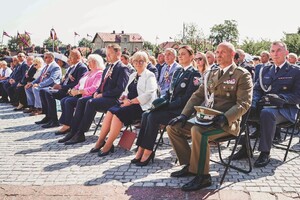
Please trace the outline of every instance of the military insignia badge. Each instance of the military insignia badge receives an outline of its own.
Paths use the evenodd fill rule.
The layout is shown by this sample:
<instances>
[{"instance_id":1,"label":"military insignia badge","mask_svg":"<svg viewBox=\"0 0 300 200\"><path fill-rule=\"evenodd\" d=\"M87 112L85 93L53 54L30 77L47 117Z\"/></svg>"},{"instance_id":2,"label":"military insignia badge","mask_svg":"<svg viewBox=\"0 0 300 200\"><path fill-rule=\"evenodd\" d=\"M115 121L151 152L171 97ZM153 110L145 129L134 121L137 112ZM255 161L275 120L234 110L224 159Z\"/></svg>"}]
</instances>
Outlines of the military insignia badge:
<instances>
[{"instance_id":1,"label":"military insignia badge","mask_svg":"<svg viewBox=\"0 0 300 200\"><path fill-rule=\"evenodd\" d=\"M224 81L224 84L235 84L236 83L236 79L231 79Z\"/></svg>"},{"instance_id":2,"label":"military insignia badge","mask_svg":"<svg viewBox=\"0 0 300 200\"><path fill-rule=\"evenodd\" d=\"M200 79L202 78L198 77L194 77L193 80L194 87L195 86L199 86L201 84L201 80Z\"/></svg>"},{"instance_id":3,"label":"military insignia badge","mask_svg":"<svg viewBox=\"0 0 300 200\"><path fill-rule=\"evenodd\" d=\"M182 83L180 84L181 88L185 88L186 87L186 83Z\"/></svg>"}]
</instances>

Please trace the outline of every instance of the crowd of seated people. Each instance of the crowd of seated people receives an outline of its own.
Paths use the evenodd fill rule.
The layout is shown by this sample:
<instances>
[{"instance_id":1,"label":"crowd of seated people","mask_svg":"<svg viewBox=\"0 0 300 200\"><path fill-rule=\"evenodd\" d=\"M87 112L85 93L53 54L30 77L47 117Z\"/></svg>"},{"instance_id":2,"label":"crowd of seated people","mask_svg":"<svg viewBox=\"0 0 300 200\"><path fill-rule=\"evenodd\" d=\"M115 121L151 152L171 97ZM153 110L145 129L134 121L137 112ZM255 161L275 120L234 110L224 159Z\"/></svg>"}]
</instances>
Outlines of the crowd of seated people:
<instances>
[{"instance_id":1,"label":"crowd of seated people","mask_svg":"<svg viewBox=\"0 0 300 200\"><path fill-rule=\"evenodd\" d=\"M98 139L90 151L101 157L114 153L114 143L123 127L131 124L138 119L141 123L136 142L138 148L134 158L130 163L140 166L147 166L155 156L154 147L159 130L161 126L166 127L172 145L180 164L185 166L180 170L172 173L172 177L196 176L193 180L182 187L184 191L196 190L211 185L211 178L209 174L209 140L232 134L239 135L239 125L241 117L251 106L251 116L258 119L255 133L259 133L260 141L259 148L260 154L254 164L255 167L265 167L270 161L270 155L271 145L275 135L280 135L280 130L276 129L276 124L287 121L295 122L297 111L296 105L300 103L300 66L294 62L297 55L288 52L286 45L282 42L273 42L269 50L264 51L251 62L245 58L245 52L240 49L235 50L234 46L227 42L220 43L215 52L195 52L189 45L182 45L178 49L168 48L158 54L157 62L147 51L136 51L130 58L127 54L123 54L120 46L116 44L107 45L105 59L97 54L89 54L86 61L77 49L69 50L67 63L50 52L45 52L42 57L26 56L23 52L12 57L12 62L0 61L0 103L10 103L15 106L14 111L22 111L32 116L45 114L43 118L35 123L44 128L60 127L54 134L64 136L57 141L66 145L70 145L85 142L85 132L88 132L97 112L105 113ZM195 112L195 105L200 105L220 111L223 113L214 117L210 126L199 126L186 122ZM232 159L239 159L246 158L244 144L240 151ZM61 102L61 116L57 112L57 101ZM64 75L61 68L66 65L69 66ZM193 138L191 148L187 141L189 137Z\"/></svg>"}]
</instances>

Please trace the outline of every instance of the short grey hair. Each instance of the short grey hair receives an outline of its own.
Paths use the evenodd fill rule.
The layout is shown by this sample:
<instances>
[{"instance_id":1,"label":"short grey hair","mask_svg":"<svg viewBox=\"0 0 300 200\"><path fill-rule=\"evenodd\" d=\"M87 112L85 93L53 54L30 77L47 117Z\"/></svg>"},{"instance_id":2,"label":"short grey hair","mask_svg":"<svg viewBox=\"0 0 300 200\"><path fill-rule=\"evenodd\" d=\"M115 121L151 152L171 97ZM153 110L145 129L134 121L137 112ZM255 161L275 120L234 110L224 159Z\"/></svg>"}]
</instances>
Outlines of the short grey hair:
<instances>
[{"instance_id":1,"label":"short grey hair","mask_svg":"<svg viewBox=\"0 0 300 200\"><path fill-rule=\"evenodd\" d=\"M176 58L177 54L177 51L173 48L166 48L164 52L165 53L168 51L172 53Z\"/></svg>"},{"instance_id":2,"label":"short grey hair","mask_svg":"<svg viewBox=\"0 0 300 200\"><path fill-rule=\"evenodd\" d=\"M98 69L102 70L106 67L105 66L103 59L100 55L96 54L91 54L88 56L88 60L92 60L95 61L96 65Z\"/></svg>"}]
</instances>

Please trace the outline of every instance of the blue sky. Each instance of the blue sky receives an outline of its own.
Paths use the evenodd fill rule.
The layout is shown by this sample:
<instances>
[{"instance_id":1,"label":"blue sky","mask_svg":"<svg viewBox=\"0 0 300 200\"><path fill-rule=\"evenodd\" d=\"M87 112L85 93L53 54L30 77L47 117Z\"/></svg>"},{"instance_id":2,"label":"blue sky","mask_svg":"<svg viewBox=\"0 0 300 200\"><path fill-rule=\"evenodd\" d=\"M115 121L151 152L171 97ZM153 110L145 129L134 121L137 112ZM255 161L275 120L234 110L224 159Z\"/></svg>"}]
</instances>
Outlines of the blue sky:
<instances>
[{"instance_id":1,"label":"blue sky","mask_svg":"<svg viewBox=\"0 0 300 200\"><path fill-rule=\"evenodd\" d=\"M299 18L300 0L275 1L267 0L254 0L250 1L234 0L217 0L211 1L189 0L153 0L149 1L135 0L87 0L83 1L73 0L28 0L24 1L10 0L0 0L2 7L0 14L0 31L5 31L11 35L16 35L18 30L22 34L25 30L31 33L32 42L38 45L42 45L43 40L47 38L52 27L55 29L60 40L65 44L69 43L74 45L74 31L81 35L75 39L77 41L88 34L94 36L96 32L120 32L123 30L128 33L140 33L145 40L155 43L156 36L159 37L158 43L164 42L173 36L173 38L182 32L183 23L196 23L206 36L209 35L211 27L216 24L223 23L225 19L233 19L237 21L241 41L247 37L256 40L262 39L279 40L284 36L283 32L296 32L299 26L300 16ZM2 42L7 43L8 38L4 37Z\"/></svg>"}]
</instances>

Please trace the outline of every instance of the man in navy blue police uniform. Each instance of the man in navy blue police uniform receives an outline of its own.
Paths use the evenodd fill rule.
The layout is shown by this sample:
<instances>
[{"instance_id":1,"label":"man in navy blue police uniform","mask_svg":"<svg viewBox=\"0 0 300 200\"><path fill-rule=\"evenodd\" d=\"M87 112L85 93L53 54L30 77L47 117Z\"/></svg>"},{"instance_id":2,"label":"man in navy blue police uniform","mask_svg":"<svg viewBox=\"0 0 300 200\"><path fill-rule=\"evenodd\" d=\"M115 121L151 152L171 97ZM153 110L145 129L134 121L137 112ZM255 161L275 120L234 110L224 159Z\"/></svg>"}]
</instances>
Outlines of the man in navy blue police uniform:
<instances>
[{"instance_id":1,"label":"man in navy blue police uniform","mask_svg":"<svg viewBox=\"0 0 300 200\"><path fill-rule=\"evenodd\" d=\"M254 164L255 167L264 167L270 162L270 152L272 141L274 137L276 128L276 124L289 121L294 123L296 119L297 109L296 104L300 104L300 68L287 62L286 57L288 53L287 47L285 43L279 41L271 44L270 54L274 62L274 65L266 66L263 68L262 77L258 79L255 85L251 110L251 114L257 112L257 107L263 106L259 118L261 137L260 135L259 150L261 152ZM242 149L233 156L237 159L243 158L246 152L243 146Z\"/></svg>"},{"instance_id":2,"label":"man in navy blue police uniform","mask_svg":"<svg viewBox=\"0 0 300 200\"><path fill-rule=\"evenodd\" d=\"M123 91L124 91L128 81L129 75L128 67L127 67L120 61L121 53L121 47L116 44L111 44L106 47L106 51L107 61L109 64L104 71L102 77L101 83L99 87L92 97L85 97L78 100L71 126L71 132L67 134L64 138L58 141L60 143L64 143L67 145L79 143L85 141L84 133L88 131L97 111L101 111L105 112L111 107L118 103L118 99Z\"/></svg>"},{"instance_id":3,"label":"man in navy blue police uniform","mask_svg":"<svg viewBox=\"0 0 300 200\"><path fill-rule=\"evenodd\" d=\"M70 52L69 56L69 60L71 65L66 73L65 77L64 78L60 84L55 84L52 88L59 91L52 91L47 88L45 89L40 90L40 95L42 106L43 113L46 115L42 120L35 122L37 124L45 124L41 126L44 128L50 128L59 126L59 124L57 114L56 103L55 99L59 100L67 96L68 94L68 90L72 88L76 85L78 84L78 82L85 72L87 72L87 66L83 63L81 61L81 55L79 51L75 49Z\"/></svg>"}]
</instances>

